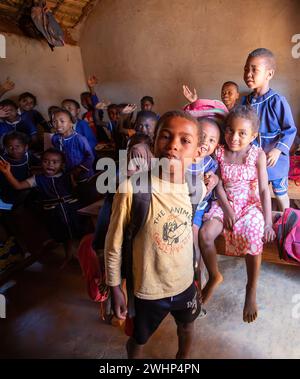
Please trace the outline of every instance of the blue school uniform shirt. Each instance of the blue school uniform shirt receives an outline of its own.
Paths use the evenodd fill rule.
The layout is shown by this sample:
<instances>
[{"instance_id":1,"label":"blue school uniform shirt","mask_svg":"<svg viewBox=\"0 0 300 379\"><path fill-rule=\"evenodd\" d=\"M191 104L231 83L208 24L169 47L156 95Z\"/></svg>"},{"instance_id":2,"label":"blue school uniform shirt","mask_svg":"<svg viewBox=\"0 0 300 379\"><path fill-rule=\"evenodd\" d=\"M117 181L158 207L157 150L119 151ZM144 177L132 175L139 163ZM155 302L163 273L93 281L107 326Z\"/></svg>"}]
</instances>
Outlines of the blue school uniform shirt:
<instances>
[{"instance_id":1,"label":"blue school uniform shirt","mask_svg":"<svg viewBox=\"0 0 300 379\"><path fill-rule=\"evenodd\" d=\"M213 158L210 156L205 156L201 161L197 163L193 163L187 170L190 174L195 175L202 175L202 176L206 173L210 171L214 173L217 171L218 165L217 161ZM211 191L203 200L203 202L206 202L211 199L212 195Z\"/></svg>"},{"instance_id":2,"label":"blue school uniform shirt","mask_svg":"<svg viewBox=\"0 0 300 379\"><path fill-rule=\"evenodd\" d=\"M84 120L78 119L76 122L74 127L75 131L86 138L93 152L95 147L97 145L97 141L95 136L93 132L89 126L88 122Z\"/></svg>"},{"instance_id":3,"label":"blue school uniform shirt","mask_svg":"<svg viewBox=\"0 0 300 379\"><path fill-rule=\"evenodd\" d=\"M61 151L65 152L66 160L66 166L65 168L67 172L78 166L82 167L83 169L78 179L79 182L87 179L94 174L92 166L94 159L93 153L86 138L75 132L71 136L64 138L59 134L54 134L51 141L54 147Z\"/></svg>"},{"instance_id":4,"label":"blue school uniform shirt","mask_svg":"<svg viewBox=\"0 0 300 379\"><path fill-rule=\"evenodd\" d=\"M10 121L4 120L0 121L0 138L2 142L3 135L13 131L16 131L21 132L25 134L30 137L31 137L37 133L37 130L33 123L30 120L26 122L22 120L20 116L19 116L17 120L13 122L8 122Z\"/></svg>"},{"instance_id":5,"label":"blue school uniform shirt","mask_svg":"<svg viewBox=\"0 0 300 379\"><path fill-rule=\"evenodd\" d=\"M50 128L48 123L41 114L40 112L34 109L33 109L29 111L21 111L19 108L19 111L18 111L21 117L22 118L20 119L26 123L32 123L37 129L37 125L41 125L46 132L50 132L51 128Z\"/></svg>"},{"instance_id":6,"label":"blue school uniform shirt","mask_svg":"<svg viewBox=\"0 0 300 379\"><path fill-rule=\"evenodd\" d=\"M23 181L27 179L31 174L30 170L32 166L38 166L41 164L40 160L33 155L29 153L25 153L24 157L19 160L15 160L5 153L2 155L3 159L10 163L11 167L11 171L14 177L19 181ZM25 190L15 190L9 183L5 177L1 172L0 174L0 192L1 196L6 202L15 203L18 199L22 197L21 191L22 192Z\"/></svg>"},{"instance_id":7,"label":"blue school uniform shirt","mask_svg":"<svg viewBox=\"0 0 300 379\"><path fill-rule=\"evenodd\" d=\"M285 97L280 95L270 88L267 93L261 96L256 98L251 93L249 96L243 97L242 102L243 105L251 105L256 111L260 119L259 137L254 143L262 148L267 154L272 148L277 148L282 152L275 166L267 168L269 181L282 178L288 176L289 166L289 151L296 135L297 130L294 121L290 107Z\"/></svg>"}]
</instances>

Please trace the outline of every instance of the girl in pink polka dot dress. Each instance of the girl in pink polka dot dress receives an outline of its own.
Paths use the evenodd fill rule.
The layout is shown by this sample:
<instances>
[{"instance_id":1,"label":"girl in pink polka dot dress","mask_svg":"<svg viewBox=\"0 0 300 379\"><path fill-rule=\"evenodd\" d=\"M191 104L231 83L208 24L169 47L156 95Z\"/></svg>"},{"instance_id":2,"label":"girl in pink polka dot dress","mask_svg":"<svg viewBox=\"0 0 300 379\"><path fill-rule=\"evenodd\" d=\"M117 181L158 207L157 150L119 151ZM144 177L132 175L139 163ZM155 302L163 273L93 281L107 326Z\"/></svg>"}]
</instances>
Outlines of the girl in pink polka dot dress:
<instances>
[{"instance_id":1,"label":"girl in pink polka dot dress","mask_svg":"<svg viewBox=\"0 0 300 379\"><path fill-rule=\"evenodd\" d=\"M255 111L245 106L237 106L229 114L226 121L225 136L226 145L218 147L215 152L219 165L221 179L217 187L217 194L218 200L213 203L209 212L203 216L204 224L200 232L200 240L202 256L209 274L209 279L202 293L203 303L206 303L216 287L222 282L223 278L218 269L216 251L214 242L218 235L223 232L226 244L226 255L245 256L248 278L243 316L244 321L251 322L257 318L256 290L264 242L269 242L275 238L275 233L272 227L271 199L268 184L268 179L266 165L266 156L262 149L252 143L258 136L259 120Z\"/></svg>"}]
</instances>

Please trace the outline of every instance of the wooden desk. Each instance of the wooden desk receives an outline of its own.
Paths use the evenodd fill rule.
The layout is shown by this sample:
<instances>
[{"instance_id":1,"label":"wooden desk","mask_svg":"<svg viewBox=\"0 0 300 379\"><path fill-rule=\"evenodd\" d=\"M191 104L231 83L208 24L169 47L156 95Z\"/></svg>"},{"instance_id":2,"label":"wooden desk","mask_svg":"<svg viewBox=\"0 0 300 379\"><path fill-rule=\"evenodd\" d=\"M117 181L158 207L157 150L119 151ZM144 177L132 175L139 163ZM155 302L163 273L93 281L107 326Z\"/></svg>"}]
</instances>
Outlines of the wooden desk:
<instances>
[{"instance_id":1,"label":"wooden desk","mask_svg":"<svg viewBox=\"0 0 300 379\"><path fill-rule=\"evenodd\" d=\"M290 200L299 200L300 198L300 186L296 185L295 181L293 180L289 180L289 181L288 193ZM274 198L275 198L275 196L273 192L271 184L270 183L269 189L270 187L271 197Z\"/></svg>"}]
</instances>

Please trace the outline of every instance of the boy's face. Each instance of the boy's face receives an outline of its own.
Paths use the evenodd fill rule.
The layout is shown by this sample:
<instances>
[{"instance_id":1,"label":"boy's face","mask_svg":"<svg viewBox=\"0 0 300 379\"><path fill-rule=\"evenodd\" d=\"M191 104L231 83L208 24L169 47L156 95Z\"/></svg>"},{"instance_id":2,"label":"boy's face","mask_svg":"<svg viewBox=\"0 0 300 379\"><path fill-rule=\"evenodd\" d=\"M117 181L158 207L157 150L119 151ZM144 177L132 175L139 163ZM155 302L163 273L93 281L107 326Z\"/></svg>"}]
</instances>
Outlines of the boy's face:
<instances>
[{"instance_id":1,"label":"boy's face","mask_svg":"<svg viewBox=\"0 0 300 379\"><path fill-rule=\"evenodd\" d=\"M7 153L12 159L17 160L21 160L26 152L28 148L28 145L17 139L12 139L11 141L10 139L5 147L5 149Z\"/></svg>"},{"instance_id":2,"label":"boy's face","mask_svg":"<svg viewBox=\"0 0 300 379\"><path fill-rule=\"evenodd\" d=\"M51 153L46 153L48 154L45 154L42 160L42 166L44 173L48 176L53 176L57 174L62 171L63 165L62 160L60 155Z\"/></svg>"},{"instance_id":3,"label":"boy's face","mask_svg":"<svg viewBox=\"0 0 300 379\"><path fill-rule=\"evenodd\" d=\"M256 137L257 133L253 131L253 126L250 120L239 117L236 117L232 119L231 125L226 127L225 132L225 140L228 147L230 151L236 152L240 151L246 148Z\"/></svg>"},{"instance_id":4,"label":"boy's face","mask_svg":"<svg viewBox=\"0 0 300 379\"><path fill-rule=\"evenodd\" d=\"M14 106L10 105L7 105L6 107L8 114L8 115L5 119L10 122L12 122L16 121L18 117L17 110Z\"/></svg>"},{"instance_id":5,"label":"boy's face","mask_svg":"<svg viewBox=\"0 0 300 379\"><path fill-rule=\"evenodd\" d=\"M221 98L223 102L229 110L233 108L237 101L239 97L239 93L237 90L236 86L232 84L227 84L222 87L221 94Z\"/></svg>"},{"instance_id":6,"label":"boy's face","mask_svg":"<svg viewBox=\"0 0 300 379\"><path fill-rule=\"evenodd\" d=\"M75 120L78 118L80 111L73 102L69 102L67 101L62 103L62 107L70 112L72 116Z\"/></svg>"},{"instance_id":7,"label":"boy's face","mask_svg":"<svg viewBox=\"0 0 300 379\"><path fill-rule=\"evenodd\" d=\"M135 130L140 133L147 135L153 140L156 124L156 120L154 120L150 118L139 117L136 122Z\"/></svg>"},{"instance_id":8,"label":"boy's face","mask_svg":"<svg viewBox=\"0 0 300 379\"><path fill-rule=\"evenodd\" d=\"M173 174L178 170L183 174L188 166L193 162L193 160L199 156L198 144L199 138L197 125L191 121L181 117L173 117L168 120L159 128L155 142L154 151L155 158L166 158L170 160L169 169L171 174Z\"/></svg>"},{"instance_id":9,"label":"boy's face","mask_svg":"<svg viewBox=\"0 0 300 379\"><path fill-rule=\"evenodd\" d=\"M19 101L19 107L24 111L29 111L33 109L35 105L34 100L32 97L25 97Z\"/></svg>"},{"instance_id":10,"label":"boy's face","mask_svg":"<svg viewBox=\"0 0 300 379\"><path fill-rule=\"evenodd\" d=\"M246 84L249 88L253 90L262 88L266 86L272 78L274 74L274 70L268 67L268 63L264 57L249 57L246 62L244 69L244 80Z\"/></svg>"},{"instance_id":11,"label":"boy's face","mask_svg":"<svg viewBox=\"0 0 300 379\"><path fill-rule=\"evenodd\" d=\"M152 102L151 102L147 100L146 101L142 101L141 104L141 110L144 111L152 111L153 106Z\"/></svg>"},{"instance_id":12,"label":"boy's face","mask_svg":"<svg viewBox=\"0 0 300 379\"><path fill-rule=\"evenodd\" d=\"M200 152L200 156L203 157L211 155L215 150L219 142L220 136L220 132L219 128L215 125L211 123L207 122L201 122L201 133Z\"/></svg>"},{"instance_id":13,"label":"boy's face","mask_svg":"<svg viewBox=\"0 0 300 379\"><path fill-rule=\"evenodd\" d=\"M85 109L89 110L93 108L92 100L91 95L83 95L85 96L81 96L81 104Z\"/></svg>"},{"instance_id":14,"label":"boy's face","mask_svg":"<svg viewBox=\"0 0 300 379\"><path fill-rule=\"evenodd\" d=\"M109 110L108 108L107 114L108 112L108 116L111 122L117 122L119 118L119 113L120 113L118 109L116 108L110 108Z\"/></svg>"},{"instance_id":15,"label":"boy's face","mask_svg":"<svg viewBox=\"0 0 300 379\"><path fill-rule=\"evenodd\" d=\"M68 115L64 113L55 113L53 119L53 125L55 129L56 132L63 136L67 136L68 135L72 132L73 126L73 125Z\"/></svg>"}]
</instances>

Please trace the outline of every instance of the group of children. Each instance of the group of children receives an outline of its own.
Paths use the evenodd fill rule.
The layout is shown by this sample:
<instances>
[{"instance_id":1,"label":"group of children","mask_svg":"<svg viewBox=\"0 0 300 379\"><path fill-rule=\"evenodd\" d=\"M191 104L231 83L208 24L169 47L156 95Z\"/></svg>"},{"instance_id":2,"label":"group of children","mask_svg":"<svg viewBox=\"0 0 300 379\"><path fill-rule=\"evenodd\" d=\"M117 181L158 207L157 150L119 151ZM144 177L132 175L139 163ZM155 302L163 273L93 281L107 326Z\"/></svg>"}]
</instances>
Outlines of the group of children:
<instances>
[{"instance_id":1,"label":"group of children","mask_svg":"<svg viewBox=\"0 0 300 379\"><path fill-rule=\"evenodd\" d=\"M79 119L80 107L76 101L67 99L62 102L62 108L51 109L50 122L43 125L56 130L51 142L54 147L42 153L42 174L18 176L14 169L14 163L26 159L27 171L30 159L28 148L38 146L34 130L19 124L26 119L21 115L30 110L19 103L20 109L10 103L0 103L0 135L4 134L2 141L5 151L0 167L5 180L12 188L20 190L37 187L42 194L44 207L55 209L53 217L48 217L50 224L61 218L66 230L76 218L77 205L83 203L89 178L94 174L95 143L100 142L113 143L117 151L122 148L127 148L128 166L127 191L118 191L113 197L112 206L105 215L108 221L104 253L105 259L106 281L111 290L115 316L124 320L127 315L126 297L122 289L122 262L127 258L122 255L123 241L131 238L130 249L133 284L134 314L130 336L126 346L129 359L141 356L143 347L168 313L172 314L177 324L178 346L177 358L188 358L191 349L195 319L203 313L202 304L206 304L223 279L218 267L215 240L223 232L226 244L226 255L245 256L248 277L243 315L244 322L253 322L257 317L256 291L264 242L271 242L275 237L272 222L271 199L268 185L271 181L280 211L289 206L288 189L289 151L297 132L290 108L285 98L268 87L275 71L275 58L271 51L260 47L248 55L244 69L244 81L252 92L239 103L239 89L236 83L228 81L223 84L221 92L222 102L198 99L196 91L184 86L183 93L190 103L183 111L170 111L159 117L152 109L154 103L151 97L144 97L141 102L141 110L133 121L132 115L137 106L130 104L116 105L98 101L94 89L96 82L94 77L89 79L90 92L81 95L82 105L87 108L86 125ZM151 181L150 197L136 197L135 189L136 176L151 169L151 173L146 175ZM141 203L147 208L146 217L140 225L135 225L134 233L128 228ZM203 287L200 272L202 258L208 273L208 281ZM100 212L95 241L106 233L99 226L105 217ZM7 134L13 123L15 136L26 132L29 142ZM192 193L195 178L199 194L196 204L192 200ZM104 124L102 119L106 107L110 121ZM71 194L74 187L78 189L79 199ZM169 163L160 167L160 159Z\"/></svg>"}]
</instances>

